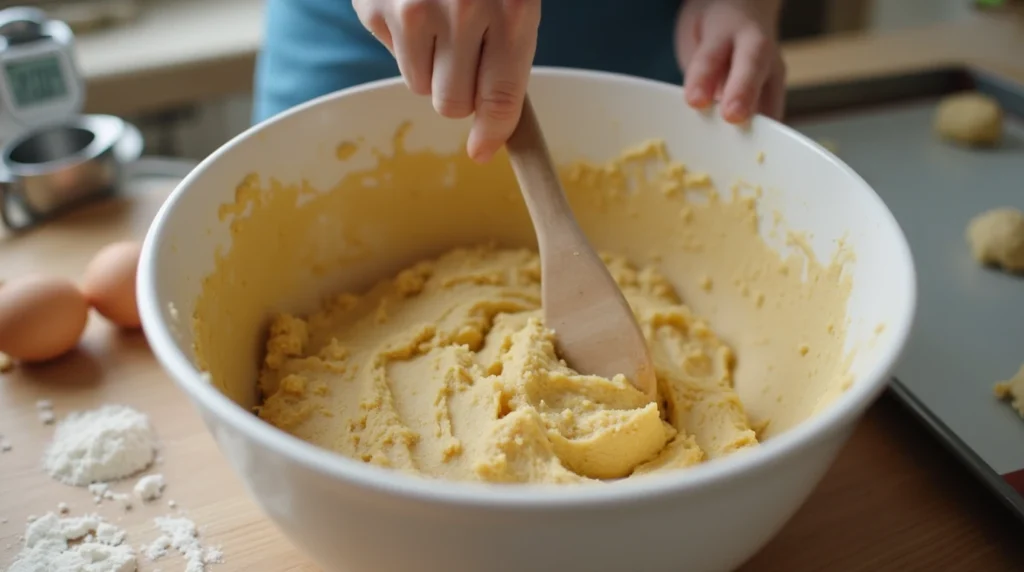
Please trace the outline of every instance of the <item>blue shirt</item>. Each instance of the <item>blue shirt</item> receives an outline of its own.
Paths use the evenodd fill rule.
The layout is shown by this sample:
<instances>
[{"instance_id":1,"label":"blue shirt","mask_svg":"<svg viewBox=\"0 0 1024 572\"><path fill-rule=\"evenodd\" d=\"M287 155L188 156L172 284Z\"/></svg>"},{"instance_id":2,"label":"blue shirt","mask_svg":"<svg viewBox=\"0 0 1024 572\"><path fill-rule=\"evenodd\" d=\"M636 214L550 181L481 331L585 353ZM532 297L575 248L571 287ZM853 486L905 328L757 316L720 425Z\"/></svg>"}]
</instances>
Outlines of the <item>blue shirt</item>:
<instances>
[{"instance_id":1,"label":"blue shirt","mask_svg":"<svg viewBox=\"0 0 1024 572\"><path fill-rule=\"evenodd\" d=\"M399 75L397 64L391 55L360 23L350 0L268 0L264 45L258 59L255 80L254 120L259 121L316 97L357 84ZM560 66L617 72L681 84L682 76L675 56L673 40L676 17L683 0L544 0L534 65Z\"/></svg>"}]
</instances>

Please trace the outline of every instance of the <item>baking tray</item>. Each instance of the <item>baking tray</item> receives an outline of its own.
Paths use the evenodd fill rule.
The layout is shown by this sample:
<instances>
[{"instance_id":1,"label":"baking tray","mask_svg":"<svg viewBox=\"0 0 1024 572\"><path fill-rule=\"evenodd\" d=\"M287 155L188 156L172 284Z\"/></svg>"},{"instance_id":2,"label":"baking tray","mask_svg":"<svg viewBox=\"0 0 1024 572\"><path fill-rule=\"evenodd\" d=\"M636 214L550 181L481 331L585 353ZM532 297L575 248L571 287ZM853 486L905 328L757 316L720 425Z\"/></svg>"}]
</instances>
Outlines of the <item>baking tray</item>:
<instances>
[{"instance_id":1,"label":"baking tray","mask_svg":"<svg viewBox=\"0 0 1024 572\"><path fill-rule=\"evenodd\" d=\"M1024 421L1006 402L995 399L992 385L1013 376L1024 361L1024 279L979 266L972 258L963 234L971 217L993 207L1010 206L1024 209L1024 85L969 67L932 69L918 73L794 89L788 95L787 124L834 149L835 154L859 173L878 193L897 218L910 243L918 273L919 306L914 329L889 388L917 416L989 487L1020 517L1024 520ZM1006 111L1003 142L997 149L967 150L939 140L933 135L932 121L937 103L945 95L972 88L996 98Z\"/></svg>"}]
</instances>

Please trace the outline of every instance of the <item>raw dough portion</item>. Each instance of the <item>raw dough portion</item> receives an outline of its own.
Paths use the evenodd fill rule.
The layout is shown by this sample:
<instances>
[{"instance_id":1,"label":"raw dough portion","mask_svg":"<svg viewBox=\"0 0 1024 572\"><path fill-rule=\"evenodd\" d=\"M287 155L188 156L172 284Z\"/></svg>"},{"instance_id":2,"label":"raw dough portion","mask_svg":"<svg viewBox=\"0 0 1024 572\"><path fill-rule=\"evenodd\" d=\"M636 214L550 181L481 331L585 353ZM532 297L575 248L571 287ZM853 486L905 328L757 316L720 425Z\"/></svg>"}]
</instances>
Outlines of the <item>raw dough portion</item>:
<instances>
[{"instance_id":1,"label":"raw dough portion","mask_svg":"<svg viewBox=\"0 0 1024 572\"><path fill-rule=\"evenodd\" d=\"M936 111L934 127L939 136L945 139L970 146L992 146L1000 141L1002 134L1002 110L997 101L986 95L974 92L949 95L941 101Z\"/></svg>"},{"instance_id":2,"label":"raw dough portion","mask_svg":"<svg viewBox=\"0 0 1024 572\"><path fill-rule=\"evenodd\" d=\"M578 374L559 359L554 350L554 334L542 325L539 258L533 251L483 248L453 250L433 261L422 262L381 283L364 296L341 294L308 319L285 314L273 320L260 385L267 398L258 411L261 418L303 439L365 462L432 477L499 482L573 482L624 477L664 467L684 467L758 444L733 385L734 355L702 319L692 314L657 269L632 267L621 257L606 257L607 264L637 315L652 350L659 381L661 403L651 403L621 375L611 379Z\"/></svg>"},{"instance_id":3,"label":"raw dough portion","mask_svg":"<svg viewBox=\"0 0 1024 572\"><path fill-rule=\"evenodd\" d=\"M1010 401L1012 407L1024 418L1024 363L1022 365L1015 376L1008 380L1003 382L997 383L994 388L995 394L998 398Z\"/></svg>"},{"instance_id":4,"label":"raw dough portion","mask_svg":"<svg viewBox=\"0 0 1024 572\"><path fill-rule=\"evenodd\" d=\"M983 264L998 266L1009 272L1024 272L1024 212L1014 208L1005 207L990 210L974 217L970 222L966 230L966 236L975 259Z\"/></svg>"}]
</instances>

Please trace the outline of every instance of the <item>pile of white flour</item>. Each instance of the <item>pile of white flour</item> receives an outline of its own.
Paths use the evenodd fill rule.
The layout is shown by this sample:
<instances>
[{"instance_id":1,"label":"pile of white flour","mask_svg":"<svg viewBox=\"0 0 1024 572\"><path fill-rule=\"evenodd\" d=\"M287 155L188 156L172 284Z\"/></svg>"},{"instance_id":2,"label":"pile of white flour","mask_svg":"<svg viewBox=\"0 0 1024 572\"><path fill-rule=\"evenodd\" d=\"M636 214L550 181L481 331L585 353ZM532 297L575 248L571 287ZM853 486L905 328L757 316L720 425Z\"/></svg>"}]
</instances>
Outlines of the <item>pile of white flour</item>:
<instances>
[{"instance_id":1,"label":"pile of white flour","mask_svg":"<svg viewBox=\"0 0 1024 572\"><path fill-rule=\"evenodd\" d=\"M95 515L62 518L52 511L28 524L25 535L24 546L8 572L134 572L137 568L136 555L131 546L125 543L125 532Z\"/></svg>"},{"instance_id":2,"label":"pile of white flour","mask_svg":"<svg viewBox=\"0 0 1024 572\"><path fill-rule=\"evenodd\" d=\"M121 405L107 405L90 411L71 413L57 425L52 443L45 453L43 463L45 470L54 478L68 485L81 486L122 479L144 470L152 464L156 455L157 439L147 416L132 408Z\"/></svg>"}]
</instances>

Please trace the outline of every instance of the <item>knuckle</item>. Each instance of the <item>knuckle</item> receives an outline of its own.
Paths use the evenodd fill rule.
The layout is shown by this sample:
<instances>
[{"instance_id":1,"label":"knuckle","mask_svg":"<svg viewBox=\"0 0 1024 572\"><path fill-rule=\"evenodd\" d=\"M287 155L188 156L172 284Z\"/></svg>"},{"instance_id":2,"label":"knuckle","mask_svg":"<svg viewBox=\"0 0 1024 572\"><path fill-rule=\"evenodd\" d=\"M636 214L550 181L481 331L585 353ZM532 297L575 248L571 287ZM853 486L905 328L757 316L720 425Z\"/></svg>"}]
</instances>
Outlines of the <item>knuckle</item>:
<instances>
[{"instance_id":1,"label":"knuckle","mask_svg":"<svg viewBox=\"0 0 1024 572\"><path fill-rule=\"evenodd\" d=\"M716 67L721 65L728 61L731 55L730 44L726 42L717 42L719 43L710 44L698 53L696 59L699 59L699 63L709 68Z\"/></svg>"},{"instance_id":2,"label":"knuckle","mask_svg":"<svg viewBox=\"0 0 1024 572\"><path fill-rule=\"evenodd\" d=\"M759 31L754 31L748 37L749 49L759 55L768 55L767 53L771 46L771 42L764 34Z\"/></svg>"},{"instance_id":3,"label":"knuckle","mask_svg":"<svg viewBox=\"0 0 1024 572\"><path fill-rule=\"evenodd\" d=\"M533 11L538 7L539 3L537 0L503 0L503 8L506 13L520 13Z\"/></svg>"},{"instance_id":4,"label":"knuckle","mask_svg":"<svg viewBox=\"0 0 1024 572\"><path fill-rule=\"evenodd\" d=\"M397 7L397 13L399 21L406 26L413 26L420 25L426 20L431 8L431 0L399 0Z\"/></svg>"},{"instance_id":5,"label":"knuckle","mask_svg":"<svg viewBox=\"0 0 1024 572\"><path fill-rule=\"evenodd\" d=\"M464 14L471 11L479 4L479 0L449 0L450 9L457 14Z\"/></svg>"},{"instance_id":6,"label":"knuckle","mask_svg":"<svg viewBox=\"0 0 1024 572\"><path fill-rule=\"evenodd\" d=\"M496 121L510 121L514 119L519 110L520 99L518 86L513 82L507 81L499 81L489 86L480 94L478 103L479 113L483 115L488 119Z\"/></svg>"},{"instance_id":7,"label":"knuckle","mask_svg":"<svg viewBox=\"0 0 1024 572\"><path fill-rule=\"evenodd\" d=\"M386 24L383 10L378 6L368 2L355 2L354 6L357 16L364 27L370 30L377 30Z\"/></svg>"},{"instance_id":8,"label":"knuckle","mask_svg":"<svg viewBox=\"0 0 1024 572\"><path fill-rule=\"evenodd\" d=\"M465 100L445 95L436 95L433 99L433 104L436 111L444 117L457 119L469 116L473 110L471 103Z\"/></svg>"},{"instance_id":9,"label":"knuckle","mask_svg":"<svg viewBox=\"0 0 1024 572\"><path fill-rule=\"evenodd\" d=\"M400 60L399 67L406 84L410 91L417 95L429 95L431 91L430 76L421 69Z\"/></svg>"},{"instance_id":10,"label":"knuckle","mask_svg":"<svg viewBox=\"0 0 1024 572\"><path fill-rule=\"evenodd\" d=\"M376 5L368 0L352 0L353 8L357 15L361 18L366 14L376 9Z\"/></svg>"},{"instance_id":11,"label":"knuckle","mask_svg":"<svg viewBox=\"0 0 1024 572\"><path fill-rule=\"evenodd\" d=\"M367 28L376 32L383 30L387 27L386 19L382 12L374 12L369 16L369 20Z\"/></svg>"},{"instance_id":12,"label":"knuckle","mask_svg":"<svg viewBox=\"0 0 1024 572\"><path fill-rule=\"evenodd\" d=\"M449 0L448 8L449 14L448 19L457 26L466 26L478 18L480 14L480 0Z\"/></svg>"},{"instance_id":13,"label":"knuckle","mask_svg":"<svg viewBox=\"0 0 1024 572\"><path fill-rule=\"evenodd\" d=\"M696 81L701 80L708 75L713 64L711 58L706 54L696 54L692 59L687 70L688 74Z\"/></svg>"},{"instance_id":14,"label":"knuckle","mask_svg":"<svg viewBox=\"0 0 1024 572\"><path fill-rule=\"evenodd\" d=\"M760 29L755 27L746 32L744 40L746 49L757 59L762 62L766 63L770 62L775 51L774 41Z\"/></svg>"},{"instance_id":15,"label":"knuckle","mask_svg":"<svg viewBox=\"0 0 1024 572\"><path fill-rule=\"evenodd\" d=\"M429 82L421 79L417 76L412 77L406 77L406 83L411 92L417 95L430 95L431 91Z\"/></svg>"},{"instance_id":16,"label":"knuckle","mask_svg":"<svg viewBox=\"0 0 1024 572\"><path fill-rule=\"evenodd\" d=\"M536 28L539 25L540 15L539 5L537 0L503 0L502 5L502 16L507 26L513 30L523 30Z\"/></svg>"}]
</instances>

